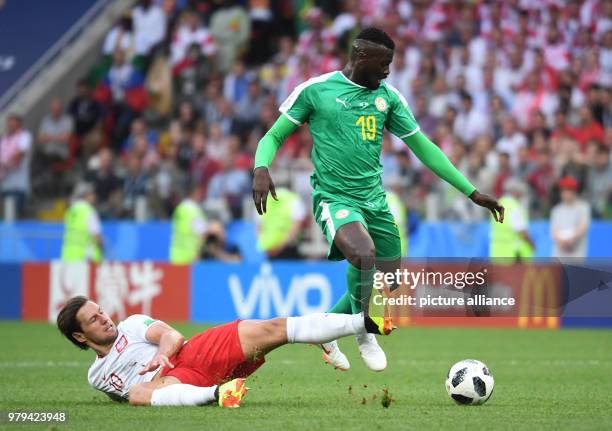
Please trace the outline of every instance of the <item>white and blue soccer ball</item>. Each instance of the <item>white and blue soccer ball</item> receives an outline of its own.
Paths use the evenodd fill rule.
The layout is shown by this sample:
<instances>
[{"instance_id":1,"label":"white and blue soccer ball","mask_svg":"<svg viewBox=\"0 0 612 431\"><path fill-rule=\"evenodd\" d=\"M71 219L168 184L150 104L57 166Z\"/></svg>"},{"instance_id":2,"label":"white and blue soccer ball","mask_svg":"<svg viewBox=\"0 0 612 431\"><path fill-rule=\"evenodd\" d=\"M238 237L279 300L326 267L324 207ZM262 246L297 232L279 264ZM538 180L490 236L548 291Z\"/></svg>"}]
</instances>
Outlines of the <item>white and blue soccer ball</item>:
<instances>
[{"instance_id":1,"label":"white and blue soccer ball","mask_svg":"<svg viewBox=\"0 0 612 431\"><path fill-rule=\"evenodd\" d=\"M494 386L494 379L488 367L481 361L471 359L467 359L456 363L450 369L447 375L445 386L449 396L456 402L463 405L477 405L484 404L491 397Z\"/></svg>"}]
</instances>

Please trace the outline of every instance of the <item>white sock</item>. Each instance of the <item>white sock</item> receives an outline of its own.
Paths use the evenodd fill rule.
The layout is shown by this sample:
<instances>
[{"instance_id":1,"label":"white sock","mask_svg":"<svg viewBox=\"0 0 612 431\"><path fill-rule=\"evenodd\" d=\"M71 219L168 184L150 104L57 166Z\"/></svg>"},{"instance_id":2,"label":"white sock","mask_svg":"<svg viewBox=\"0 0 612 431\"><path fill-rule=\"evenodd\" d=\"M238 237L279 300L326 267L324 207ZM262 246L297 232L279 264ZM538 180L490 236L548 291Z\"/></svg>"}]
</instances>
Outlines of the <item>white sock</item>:
<instances>
[{"instance_id":1,"label":"white sock","mask_svg":"<svg viewBox=\"0 0 612 431\"><path fill-rule=\"evenodd\" d=\"M362 314L349 315L347 314L322 313L317 313L298 317L287 317L287 337L289 343L310 343L317 344L329 342L345 336L359 334L365 332L364 319Z\"/></svg>"},{"instance_id":2,"label":"white sock","mask_svg":"<svg viewBox=\"0 0 612 431\"><path fill-rule=\"evenodd\" d=\"M151 397L151 406L194 406L206 404L215 401L215 391L218 386L206 387L200 387L187 384L173 384L154 390Z\"/></svg>"},{"instance_id":3,"label":"white sock","mask_svg":"<svg viewBox=\"0 0 612 431\"><path fill-rule=\"evenodd\" d=\"M378 345L377 340L374 334L369 333L365 332L366 333L361 333L356 335L356 339L358 344L360 345L365 344L374 344Z\"/></svg>"}]
</instances>

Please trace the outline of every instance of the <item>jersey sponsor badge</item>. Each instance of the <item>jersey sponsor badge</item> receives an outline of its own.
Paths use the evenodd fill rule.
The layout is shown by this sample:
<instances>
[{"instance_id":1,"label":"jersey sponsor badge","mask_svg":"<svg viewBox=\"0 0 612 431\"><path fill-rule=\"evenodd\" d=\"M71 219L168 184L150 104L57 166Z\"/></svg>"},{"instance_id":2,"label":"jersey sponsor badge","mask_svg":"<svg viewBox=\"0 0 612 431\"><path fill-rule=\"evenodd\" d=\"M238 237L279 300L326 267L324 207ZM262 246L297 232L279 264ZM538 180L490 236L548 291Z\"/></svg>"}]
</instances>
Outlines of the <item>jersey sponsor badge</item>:
<instances>
[{"instance_id":1,"label":"jersey sponsor badge","mask_svg":"<svg viewBox=\"0 0 612 431\"><path fill-rule=\"evenodd\" d=\"M375 105L377 109L381 112L385 112L386 111L388 106L387 101L383 98L379 96L375 100Z\"/></svg>"},{"instance_id":2,"label":"jersey sponsor badge","mask_svg":"<svg viewBox=\"0 0 612 431\"><path fill-rule=\"evenodd\" d=\"M125 348L128 344L127 337L126 339L125 335L122 335L122 336L115 345L115 349L116 349L118 353L121 353Z\"/></svg>"},{"instance_id":3,"label":"jersey sponsor badge","mask_svg":"<svg viewBox=\"0 0 612 431\"><path fill-rule=\"evenodd\" d=\"M339 209L335 214L335 218L338 219L342 219L346 218L349 214L349 210L345 209Z\"/></svg>"}]
</instances>

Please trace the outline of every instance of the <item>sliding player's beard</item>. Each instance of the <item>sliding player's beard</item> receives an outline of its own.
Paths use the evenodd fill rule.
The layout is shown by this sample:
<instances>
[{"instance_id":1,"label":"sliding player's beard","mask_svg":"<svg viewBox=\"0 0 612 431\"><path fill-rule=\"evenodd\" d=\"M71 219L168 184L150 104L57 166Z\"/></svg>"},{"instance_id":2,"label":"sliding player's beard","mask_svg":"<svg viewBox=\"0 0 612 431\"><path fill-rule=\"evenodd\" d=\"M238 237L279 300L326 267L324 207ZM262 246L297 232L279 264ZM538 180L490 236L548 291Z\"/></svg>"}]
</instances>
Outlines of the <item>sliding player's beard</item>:
<instances>
[{"instance_id":1,"label":"sliding player's beard","mask_svg":"<svg viewBox=\"0 0 612 431\"><path fill-rule=\"evenodd\" d=\"M109 332L102 335L90 335L88 338L90 342L100 346L107 346L113 344L117 338L118 332L114 325L107 331Z\"/></svg>"}]
</instances>

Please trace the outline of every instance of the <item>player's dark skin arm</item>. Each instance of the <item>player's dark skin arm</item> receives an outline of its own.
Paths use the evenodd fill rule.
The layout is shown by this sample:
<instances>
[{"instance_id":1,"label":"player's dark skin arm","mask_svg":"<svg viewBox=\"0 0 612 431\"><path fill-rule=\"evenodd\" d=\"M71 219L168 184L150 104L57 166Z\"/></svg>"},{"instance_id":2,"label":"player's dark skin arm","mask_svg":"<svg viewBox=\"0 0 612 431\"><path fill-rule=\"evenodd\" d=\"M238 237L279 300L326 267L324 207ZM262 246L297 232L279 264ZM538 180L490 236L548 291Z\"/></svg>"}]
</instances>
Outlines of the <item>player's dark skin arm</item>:
<instances>
[{"instance_id":1,"label":"player's dark skin arm","mask_svg":"<svg viewBox=\"0 0 612 431\"><path fill-rule=\"evenodd\" d=\"M267 199L269 192L275 200L278 200L275 191L275 187L267 167L259 167L254 170L253 183L253 198L256 209L259 215L264 214L267 210Z\"/></svg>"},{"instance_id":2,"label":"player's dark skin arm","mask_svg":"<svg viewBox=\"0 0 612 431\"><path fill-rule=\"evenodd\" d=\"M504 217L504 207L499 204L494 198L485 194L480 193L476 190L469 195L469 197L474 203L478 205L486 208L490 210L493 215L494 219L498 222L503 223Z\"/></svg>"}]
</instances>

